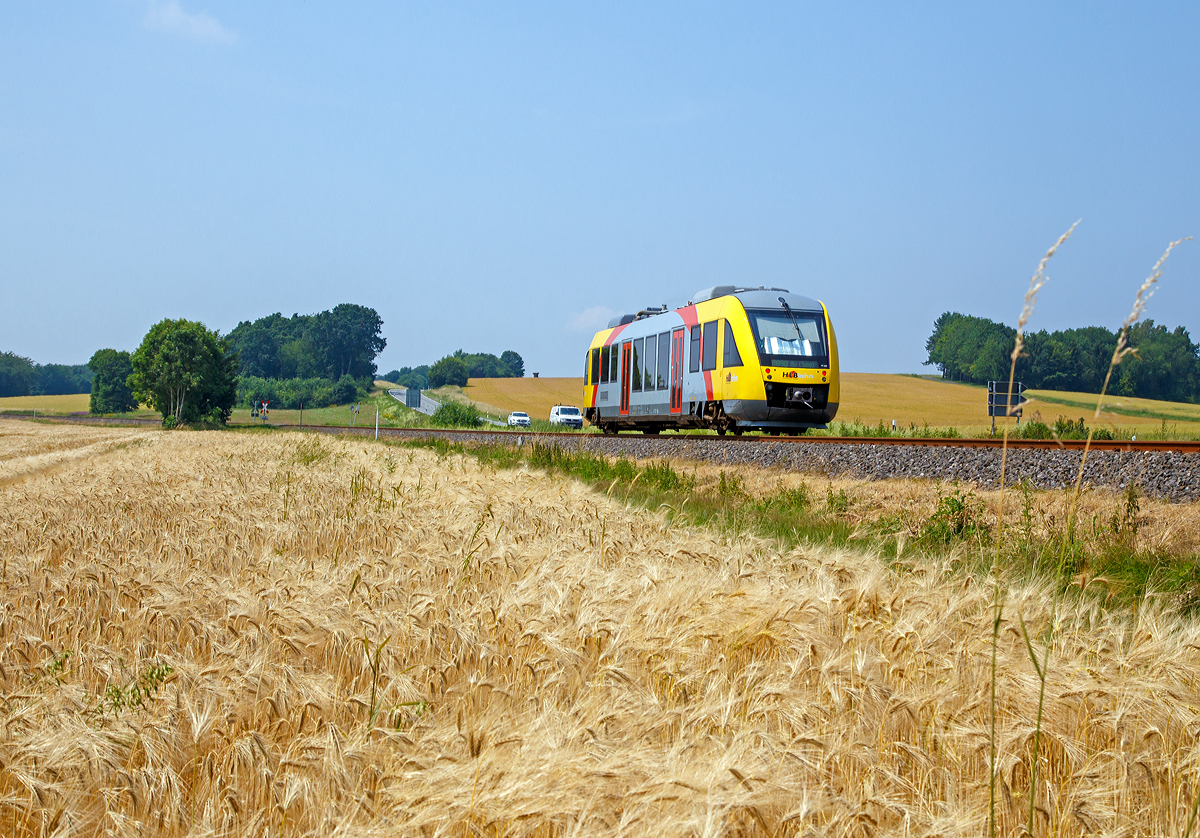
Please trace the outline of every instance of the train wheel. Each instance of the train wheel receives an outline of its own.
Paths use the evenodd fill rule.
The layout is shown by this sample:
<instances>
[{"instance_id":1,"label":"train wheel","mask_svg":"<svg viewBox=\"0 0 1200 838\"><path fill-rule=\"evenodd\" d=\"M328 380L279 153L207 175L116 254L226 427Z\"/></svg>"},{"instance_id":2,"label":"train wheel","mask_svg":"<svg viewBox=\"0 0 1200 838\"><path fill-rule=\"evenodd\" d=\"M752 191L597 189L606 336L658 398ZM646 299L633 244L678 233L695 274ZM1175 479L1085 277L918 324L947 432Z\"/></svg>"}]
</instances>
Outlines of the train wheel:
<instances>
[{"instance_id":1,"label":"train wheel","mask_svg":"<svg viewBox=\"0 0 1200 838\"><path fill-rule=\"evenodd\" d=\"M716 432L718 436L726 436L726 428L723 424L716 427Z\"/></svg>"},{"instance_id":2,"label":"train wheel","mask_svg":"<svg viewBox=\"0 0 1200 838\"><path fill-rule=\"evenodd\" d=\"M642 430L643 435L651 435L656 436L660 434L660 429L656 428L646 428Z\"/></svg>"},{"instance_id":3,"label":"train wheel","mask_svg":"<svg viewBox=\"0 0 1200 838\"><path fill-rule=\"evenodd\" d=\"M735 437L739 437L743 435L743 430L739 426L735 425L732 430Z\"/></svg>"}]
</instances>

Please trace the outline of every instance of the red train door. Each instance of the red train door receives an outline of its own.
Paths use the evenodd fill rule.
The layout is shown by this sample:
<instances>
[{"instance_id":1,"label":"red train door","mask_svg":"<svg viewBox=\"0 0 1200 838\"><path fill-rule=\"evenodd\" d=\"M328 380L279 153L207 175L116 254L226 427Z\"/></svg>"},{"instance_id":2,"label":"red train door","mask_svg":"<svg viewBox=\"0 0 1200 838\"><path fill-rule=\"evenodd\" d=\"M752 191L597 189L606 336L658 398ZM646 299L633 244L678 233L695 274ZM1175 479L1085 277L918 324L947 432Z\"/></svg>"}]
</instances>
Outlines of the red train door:
<instances>
[{"instance_id":1,"label":"red train door","mask_svg":"<svg viewBox=\"0 0 1200 838\"><path fill-rule=\"evenodd\" d=\"M672 333L671 371L670 384L670 413L682 413L683 360L685 330L679 329Z\"/></svg>"},{"instance_id":2,"label":"red train door","mask_svg":"<svg viewBox=\"0 0 1200 838\"><path fill-rule=\"evenodd\" d=\"M626 341L621 346L621 369L620 392L620 415L625 416L629 415L631 366L631 342Z\"/></svg>"}]
</instances>

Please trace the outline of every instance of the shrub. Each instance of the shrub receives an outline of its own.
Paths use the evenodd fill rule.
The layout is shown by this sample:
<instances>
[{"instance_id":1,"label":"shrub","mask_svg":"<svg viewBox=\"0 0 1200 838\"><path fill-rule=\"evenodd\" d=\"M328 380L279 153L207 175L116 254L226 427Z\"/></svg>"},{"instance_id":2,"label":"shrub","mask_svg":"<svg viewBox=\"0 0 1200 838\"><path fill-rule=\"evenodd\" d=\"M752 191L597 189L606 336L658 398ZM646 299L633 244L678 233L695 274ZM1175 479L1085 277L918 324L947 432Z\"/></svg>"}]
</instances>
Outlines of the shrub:
<instances>
[{"instance_id":1,"label":"shrub","mask_svg":"<svg viewBox=\"0 0 1200 838\"><path fill-rule=\"evenodd\" d=\"M332 397L335 404L349 404L355 402L359 397L359 388L356 382L349 374L344 374L332 388Z\"/></svg>"},{"instance_id":2,"label":"shrub","mask_svg":"<svg viewBox=\"0 0 1200 838\"><path fill-rule=\"evenodd\" d=\"M252 407L254 400L269 400L271 409L298 409L303 406L310 409L329 406L337 403L334 398L334 384L326 379L317 377L304 379L300 378L280 379L261 378L252 376L240 376L238 384L237 399L240 406L247 408Z\"/></svg>"},{"instance_id":3,"label":"shrub","mask_svg":"<svg viewBox=\"0 0 1200 838\"><path fill-rule=\"evenodd\" d=\"M473 405L452 401L447 401L440 406L430 419L433 425L440 427L459 427L472 428L479 427L482 423L478 409Z\"/></svg>"}]
</instances>

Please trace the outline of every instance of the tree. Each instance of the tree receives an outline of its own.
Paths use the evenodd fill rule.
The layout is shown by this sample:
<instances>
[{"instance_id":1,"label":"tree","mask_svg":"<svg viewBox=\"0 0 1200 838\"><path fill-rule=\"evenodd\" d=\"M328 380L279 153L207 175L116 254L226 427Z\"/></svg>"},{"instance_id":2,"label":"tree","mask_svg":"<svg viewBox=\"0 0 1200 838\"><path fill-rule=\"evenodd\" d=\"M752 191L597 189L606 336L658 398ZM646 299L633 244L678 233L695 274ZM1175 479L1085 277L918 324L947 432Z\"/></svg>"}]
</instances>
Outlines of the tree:
<instances>
[{"instance_id":1,"label":"tree","mask_svg":"<svg viewBox=\"0 0 1200 838\"><path fill-rule=\"evenodd\" d=\"M0 356L0 397L19 396L30 395L37 381L37 373L32 360L11 352L2 352Z\"/></svg>"},{"instance_id":2,"label":"tree","mask_svg":"<svg viewBox=\"0 0 1200 838\"><path fill-rule=\"evenodd\" d=\"M130 353L113 349L102 349L95 352L87 364L93 374L89 411L93 414L105 414L122 413L134 410L138 407L138 402L127 383L128 378L133 372Z\"/></svg>"},{"instance_id":3,"label":"tree","mask_svg":"<svg viewBox=\"0 0 1200 838\"><path fill-rule=\"evenodd\" d=\"M166 319L153 326L131 358L132 372L127 381L136 399L149 404L162 413L164 426L201 420L226 423L236 400L237 356L216 332L208 330L203 324L191 321Z\"/></svg>"},{"instance_id":4,"label":"tree","mask_svg":"<svg viewBox=\"0 0 1200 838\"><path fill-rule=\"evenodd\" d=\"M53 395L72 394L89 392L91 384L91 373L86 365L45 364L47 365L35 365L38 376L36 387L36 395Z\"/></svg>"},{"instance_id":5,"label":"tree","mask_svg":"<svg viewBox=\"0 0 1200 838\"><path fill-rule=\"evenodd\" d=\"M430 388L436 388L448 384L452 384L460 386L466 386L469 377L467 364L461 359L453 356L448 356L439 360L430 368L427 377Z\"/></svg>"},{"instance_id":6,"label":"tree","mask_svg":"<svg viewBox=\"0 0 1200 838\"><path fill-rule=\"evenodd\" d=\"M241 363L240 373L244 375L266 378L280 377L280 330L277 326L279 321L286 322L279 313L255 322L243 321L228 335L228 342L237 353Z\"/></svg>"},{"instance_id":7,"label":"tree","mask_svg":"<svg viewBox=\"0 0 1200 838\"><path fill-rule=\"evenodd\" d=\"M348 374L355 378L374 377L376 370L374 359L386 346L386 339L381 336L382 320L374 309L358 305L342 303L330 311L320 313L314 317L310 337L323 357L328 376L334 380Z\"/></svg>"},{"instance_id":8,"label":"tree","mask_svg":"<svg viewBox=\"0 0 1200 838\"><path fill-rule=\"evenodd\" d=\"M508 368L512 376L519 378L524 377L524 365L522 357L516 352L512 350L507 350L502 353L500 357L501 363Z\"/></svg>"}]
</instances>

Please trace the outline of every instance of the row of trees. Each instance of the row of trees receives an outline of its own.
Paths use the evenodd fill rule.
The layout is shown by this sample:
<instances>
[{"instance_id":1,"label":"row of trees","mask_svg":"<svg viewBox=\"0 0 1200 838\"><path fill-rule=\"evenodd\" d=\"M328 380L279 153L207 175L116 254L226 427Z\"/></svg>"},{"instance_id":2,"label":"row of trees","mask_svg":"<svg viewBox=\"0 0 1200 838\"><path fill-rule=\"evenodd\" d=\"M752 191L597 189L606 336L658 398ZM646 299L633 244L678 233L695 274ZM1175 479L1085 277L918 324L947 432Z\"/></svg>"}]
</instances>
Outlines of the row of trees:
<instances>
[{"instance_id":1,"label":"row of trees","mask_svg":"<svg viewBox=\"0 0 1200 838\"><path fill-rule=\"evenodd\" d=\"M1200 397L1200 346L1192 342L1184 326L1170 330L1147 319L1129 328L1128 341L1138 352L1125 358L1115 370L1109 391L1121 395L1177 401L1197 401ZM1099 393L1115 350L1117 334L1100 326L1051 332L1041 331L1026 335L1024 348L1016 368L1016 379L1033 388ZM1008 379L1016 329L987 319L947 311L938 318L926 345L929 365L935 365L946 379L975 383Z\"/></svg>"},{"instance_id":2,"label":"row of trees","mask_svg":"<svg viewBox=\"0 0 1200 838\"><path fill-rule=\"evenodd\" d=\"M414 368L406 367L386 373L383 378L402 387L425 389L451 384L465 386L469 378L492 378L523 377L525 373L523 359L516 351L506 350L498 357L489 353L466 353L460 349L453 354L440 359L432 365L422 365Z\"/></svg>"},{"instance_id":3,"label":"row of trees","mask_svg":"<svg viewBox=\"0 0 1200 838\"><path fill-rule=\"evenodd\" d=\"M90 392L92 373L87 365L36 364L30 359L11 352L2 352L0 356L0 397L35 395L58 395Z\"/></svg>"},{"instance_id":4,"label":"row of trees","mask_svg":"<svg viewBox=\"0 0 1200 838\"><path fill-rule=\"evenodd\" d=\"M232 350L240 357L241 374L267 379L320 378L336 381L346 374L356 379L372 380L376 373L375 359L387 344L381 333L383 321L373 308L352 304L340 304L333 309L309 315L294 314L288 319L277 313L252 321L242 321L226 338Z\"/></svg>"}]
</instances>

